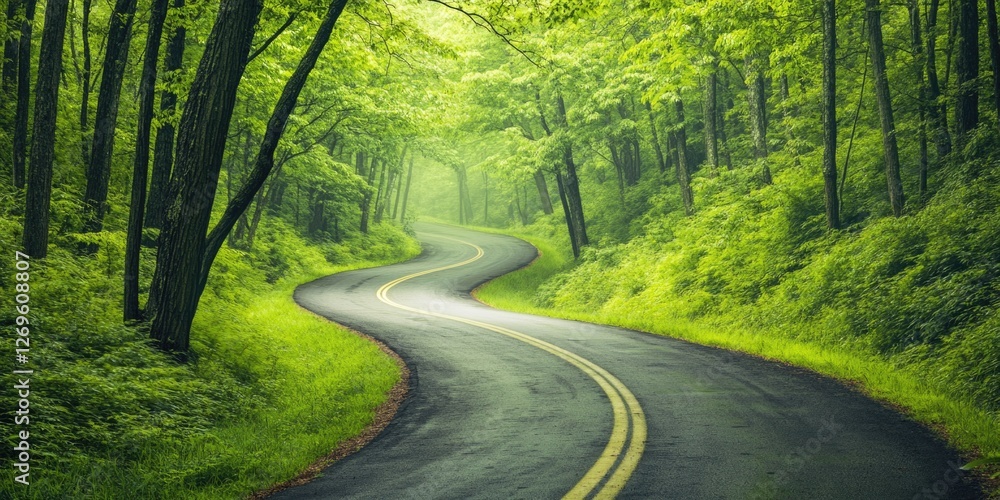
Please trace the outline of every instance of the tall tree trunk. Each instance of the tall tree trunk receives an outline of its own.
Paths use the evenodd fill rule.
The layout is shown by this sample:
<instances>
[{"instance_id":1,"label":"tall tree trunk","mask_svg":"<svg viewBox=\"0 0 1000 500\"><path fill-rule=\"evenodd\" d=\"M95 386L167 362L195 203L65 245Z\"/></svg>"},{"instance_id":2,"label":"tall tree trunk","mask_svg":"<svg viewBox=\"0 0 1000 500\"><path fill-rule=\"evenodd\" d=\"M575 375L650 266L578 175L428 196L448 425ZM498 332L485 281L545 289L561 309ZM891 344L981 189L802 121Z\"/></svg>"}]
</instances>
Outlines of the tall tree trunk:
<instances>
[{"instance_id":1,"label":"tall tree trunk","mask_svg":"<svg viewBox=\"0 0 1000 500\"><path fill-rule=\"evenodd\" d=\"M148 311L151 317L150 335L165 350L183 353L188 350L191 323L199 300L207 231L229 126L234 108L237 88L244 71L256 24L263 5L263 0L222 0L214 26L208 40L191 88L178 129L176 170L169 188L167 216L160 237L160 246L150 294Z\"/></svg>"},{"instance_id":2,"label":"tall tree trunk","mask_svg":"<svg viewBox=\"0 0 1000 500\"><path fill-rule=\"evenodd\" d=\"M768 153L766 133L766 99L764 78L763 74L764 70L760 56L747 56L745 62L746 74L747 96L750 115L749 122L753 146L754 158L767 158Z\"/></svg>"},{"instance_id":3,"label":"tall tree trunk","mask_svg":"<svg viewBox=\"0 0 1000 500\"><path fill-rule=\"evenodd\" d=\"M81 136L81 156L83 164L90 166L91 160L92 132L89 127L89 115L91 88L92 60L90 41L90 19L92 0L83 0L83 11L81 27L83 56L83 68L81 74L82 88L79 121Z\"/></svg>"},{"instance_id":4,"label":"tall tree trunk","mask_svg":"<svg viewBox=\"0 0 1000 500\"><path fill-rule=\"evenodd\" d=\"M694 212L694 202L693 193L690 183L691 170L687 158L687 149L685 125L685 116L683 102L679 99L674 103L679 125L677 131L674 133L677 153L676 174L686 215L691 216Z\"/></svg>"},{"instance_id":5,"label":"tall tree trunk","mask_svg":"<svg viewBox=\"0 0 1000 500\"><path fill-rule=\"evenodd\" d=\"M148 171L151 126L153 117L158 58L161 42L163 25L166 17L169 0L153 0L151 8L144 54L143 66L139 87L139 102L138 125L131 189L130 206L125 256L124 283L124 320L129 321L142 319L139 304L139 267Z\"/></svg>"},{"instance_id":6,"label":"tall tree trunk","mask_svg":"<svg viewBox=\"0 0 1000 500\"><path fill-rule=\"evenodd\" d=\"M996 13L996 0L986 0L987 29L993 84L993 98L994 110L997 115L998 124L1000 124L1000 40L998 40L997 11Z\"/></svg>"},{"instance_id":7,"label":"tall tree trunk","mask_svg":"<svg viewBox=\"0 0 1000 500\"><path fill-rule=\"evenodd\" d=\"M24 19L21 24L18 47L17 100L15 115L13 141L13 178L15 187L19 189L24 188L26 183L26 163L30 100L31 92L30 84L31 72L31 43L34 19L37 2L33 0L25 0ZM59 47L51 49L62 52L62 46L61 41ZM57 75L61 70L61 63L55 68Z\"/></svg>"},{"instance_id":8,"label":"tall tree trunk","mask_svg":"<svg viewBox=\"0 0 1000 500\"><path fill-rule=\"evenodd\" d=\"M822 8L823 42L823 111L822 116L824 135L823 175L827 226L831 229L840 229L839 205L837 189L837 170L836 159L837 137L836 100L836 0L824 0Z\"/></svg>"},{"instance_id":9,"label":"tall tree trunk","mask_svg":"<svg viewBox=\"0 0 1000 500\"><path fill-rule=\"evenodd\" d=\"M93 150L87 172L87 182L84 200L87 217L84 226L84 232L97 232L102 230L104 217L107 209L107 201L121 88L130 47L132 26L137 0L118 0L112 13L99 94L97 110L95 117Z\"/></svg>"},{"instance_id":10,"label":"tall tree trunk","mask_svg":"<svg viewBox=\"0 0 1000 500\"><path fill-rule=\"evenodd\" d=\"M958 51L956 63L956 94L955 117L956 141L963 144L968 133L978 125L979 30L978 0L958 0Z\"/></svg>"},{"instance_id":11,"label":"tall tree trunk","mask_svg":"<svg viewBox=\"0 0 1000 500\"><path fill-rule=\"evenodd\" d=\"M923 60L924 56L921 26L921 17L917 0L911 0L909 5L911 30L911 44L915 59L914 67L917 79L918 105L918 120L919 176L918 189L921 197L925 196L927 189L928 161L927 121L926 121L928 105L926 97L927 93L924 72L925 65Z\"/></svg>"},{"instance_id":12,"label":"tall tree trunk","mask_svg":"<svg viewBox=\"0 0 1000 500\"><path fill-rule=\"evenodd\" d=\"M886 66L881 24L880 0L866 0L866 11L875 90L879 111L885 158L885 168L888 187L888 192L893 214L898 217L902 215L904 204L904 197L900 174L898 150L890 92L886 71Z\"/></svg>"},{"instance_id":13,"label":"tall tree trunk","mask_svg":"<svg viewBox=\"0 0 1000 500\"><path fill-rule=\"evenodd\" d=\"M926 39L926 49L925 56L927 79L927 101L929 105L927 109L931 126L933 130L933 134L938 161L951 151L951 140L946 118L946 109L944 104L938 102L941 92L937 69L936 58L937 20L939 0L930 0L927 8Z\"/></svg>"},{"instance_id":14,"label":"tall tree trunk","mask_svg":"<svg viewBox=\"0 0 1000 500\"><path fill-rule=\"evenodd\" d=\"M364 234L368 234L369 230L369 223L371 212L371 205L374 192L369 189L363 196L361 202L361 208L360 231ZM370 189L373 187L377 169L378 158L372 158L370 165L365 175L367 185ZM362 156L360 168L364 169L364 156Z\"/></svg>"},{"instance_id":15,"label":"tall tree trunk","mask_svg":"<svg viewBox=\"0 0 1000 500\"><path fill-rule=\"evenodd\" d=\"M758 159L764 159L768 157L767 136L767 125L766 104L767 100L765 92L764 70L762 58L758 55L747 56L745 61L747 84L747 93L750 115L750 126L753 143L754 157ZM772 180L768 164L764 160L763 165L762 179L765 184L771 184Z\"/></svg>"},{"instance_id":16,"label":"tall tree trunk","mask_svg":"<svg viewBox=\"0 0 1000 500\"><path fill-rule=\"evenodd\" d=\"M718 150L717 119L717 64L713 61L710 73L706 78L704 101L704 137L706 149L706 157L712 177L716 175L719 167Z\"/></svg>"},{"instance_id":17,"label":"tall tree trunk","mask_svg":"<svg viewBox=\"0 0 1000 500\"><path fill-rule=\"evenodd\" d=\"M386 187L387 173L389 169L389 163L386 159L382 164L379 173L379 177L375 200L374 211L374 223L378 225L381 221L381 215L384 208L385 192Z\"/></svg>"},{"instance_id":18,"label":"tall tree trunk","mask_svg":"<svg viewBox=\"0 0 1000 500\"><path fill-rule=\"evenodd\" d=\"M566 191L562 172L556 172L557 185L566 223L572 251L576 260L580 257L580 250L579 240L576 234L576 225L573 220L573 215L568 203Z\"/></svg>"},{"instance_id":19,"label":"tall tree trunk","mask_svg":"<svg viewBox=\"0 0 1000 500\"><path fill-rule=\"evenodd\" d=\"M162 228L166 213L166 198L173 162L175 128L169 120L158 127L155 141L153 163L145 219L145 226L151 228ZM164 74L169 75L181 69L185 48L186 28L182 25L176 27L166 46L164 61ZM160 97L160 112L165 115L174 115L177 103L177 95L169 90L163 90ZM186 0L173 0L172 8L179 9L184 7Z\"/></svg>"},{"instance_id":20,"label":"tall tree trunk","mask_svg":"<svg viewBox=\"0 0 1000 500\"><path fill-rule=\"evenodd\" d=\"M645 105L650 126L652 141L657 161L657 165L658 169L661 174L666 171L666 163L655 121L655 117L652 110L651 104L647 102Z\"/></svg>"},{"instance_id":21,"label":"tall tree trunk","mask_svg":"<svg viewBox=\"0 0 1000 500\"><path fill-rule=\"evenodd\" d=\"M567 136L563 148L563 162L566 170L563 181L568 205L572 216L578 248L589 245L589 240L586 229L586 222L579 185L579 180L573 155L572 143ZM569 128L567 119L565 101L560 93L556 97L558 124L568 132Z\"/></svg>"},{"instance_id":22,"label":"tall tree trunk","mask_svg":"<svg viewBox=\"0 0 1000 500\"><path fill-rule=\"evenodd\" d=\"M546 181L542 169L538 168L534 173L533 176L537 192L538 192L540 204L544 214L548 215L553 213L553 208ZM526 199L524 203L528 203Z\"/></svg>"},{"instance_id":23,"label":"tall tree trunk","mask_svg":"<svg viewBox=\"0 0 1000 500\"><path fill-rule=\"evenodd\" d=\"M47 254L51 185L52 180L59 87L62 65L62 56L68 12L68 0L48 0L45 10L45 21L42 37L36 89L33 135L28 176L23 238L24 251L33 258L44 258ZM29 61L21 53L21 61Z\"/></svg>"},{"instance_id":24,"label":"tall tree trunk","mask_svg":"<svg viewBox=\"0 0 1000 500\"><path fill-rule=\"evenodd\" d=\"M397 174L401 173L409 147L408 144L403 147L399 158L399 162L394 168L389 166L386 162L387 170L383 175L387 175L387 181L385 184L385 191L381 198L383 200L377 205L376 216L376 223L380 223L383 219L386 210L392 199L393 189L396 182Z\"/></svg>"},{"instance_id":25,"label":"tall tree trunk","mask_svg":"<svg viewBox=\"0 0 1000 500\"><path fill-rule=\"evenodd\" d=\"M406 212L407 207L408 203L408 198L413 175L414 159L411 155L408 171L402 202L402 205L399 218L401 222L405 222Z\"/></svg>"},{"instance_id":26,"label":"tall tree trunk","mask_svg":"<svg viewBox=\"0 0 1000 500\"><path fill-rule=\"evenodd\" d=\"M727 100L720 97L721 104L718 106L717 121L717 132L720 144L719 153L723 161L726 165L727 170L733 170L733 165L731 155L729 150L728 137L726 130L726 124L725 115L727 111ZM729 80L727 72L723 71L723 77L722 88L727 90ZM718 76L718 67L716 74Z\"/></svg>"}]
</instances>

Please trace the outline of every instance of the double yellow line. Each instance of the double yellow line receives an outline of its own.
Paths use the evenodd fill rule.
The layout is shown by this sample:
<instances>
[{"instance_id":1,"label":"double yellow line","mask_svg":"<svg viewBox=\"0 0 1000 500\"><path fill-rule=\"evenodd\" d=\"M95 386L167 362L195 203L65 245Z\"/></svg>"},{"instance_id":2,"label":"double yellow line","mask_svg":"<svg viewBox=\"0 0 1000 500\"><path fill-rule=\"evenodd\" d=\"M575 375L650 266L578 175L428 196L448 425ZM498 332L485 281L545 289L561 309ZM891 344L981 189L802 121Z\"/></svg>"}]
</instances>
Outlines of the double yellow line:
<instances>
[{"instance_id":1,"label":"double yellow line","mask_svg":"<svg viewBox=\"0 0 1000 500\"><path fill-rule=\"evenodd\" d=\"M463 266L479 260L484 254L482 247L460 240L439 236L471 247L476 250L476 255L458 263L414 273L391 281L379 288L376 294L379 300L391 306L410 312L455 321L495 332L529 344L552 354L574 365L594 380L606 394L612 407L614 420L610 438L598 460L566 495L564 499L581 499L589 497L598 499L613 498L619 493L635 470L643 452L647 431L644 413L635 397L621 381L593 362L555 345L507 328L470 319L414 308L397 303L388 297L388 290L403 282L418 277Z\"/></svg>"}]
</instances>

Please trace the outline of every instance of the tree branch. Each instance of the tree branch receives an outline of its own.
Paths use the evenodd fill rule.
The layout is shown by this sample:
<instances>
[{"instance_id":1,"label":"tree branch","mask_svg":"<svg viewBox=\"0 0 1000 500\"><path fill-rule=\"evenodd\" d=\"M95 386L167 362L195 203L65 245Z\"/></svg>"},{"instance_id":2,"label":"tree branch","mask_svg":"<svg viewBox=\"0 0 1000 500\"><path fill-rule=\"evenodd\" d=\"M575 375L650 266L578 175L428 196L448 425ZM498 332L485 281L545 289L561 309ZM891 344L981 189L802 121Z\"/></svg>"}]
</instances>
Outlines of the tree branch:
<instances>
[{"instance_id":1,"label":"tree branch","mask_svg":"<svg viewBox=\"0 0 1000 500\"><path fill-rule=\"evenodd\" d=\"M450 4L443 0L427 0L433 3L436 3L463 14L471 20L478 26L486 29L498 37L505 43L525 58L528 62L537 67L542 67L527 52L516 45L510 38L508 32L502 32L488 19L484 16L474 12L470 12L459 6Z\"/></svg>"},{"instance_id":2,"label":"tree branch","mask_svg":"<svg viewBox=\"0 0 1000 500\"><path fill-rule=\"evenodd\" d=\"M283 25L271 35L268 39L264 41L260 47L255 50L248 56L247 65L262 53L294 22L300 12L295 10L289 17Z\"/></svg>"}]
</instances>

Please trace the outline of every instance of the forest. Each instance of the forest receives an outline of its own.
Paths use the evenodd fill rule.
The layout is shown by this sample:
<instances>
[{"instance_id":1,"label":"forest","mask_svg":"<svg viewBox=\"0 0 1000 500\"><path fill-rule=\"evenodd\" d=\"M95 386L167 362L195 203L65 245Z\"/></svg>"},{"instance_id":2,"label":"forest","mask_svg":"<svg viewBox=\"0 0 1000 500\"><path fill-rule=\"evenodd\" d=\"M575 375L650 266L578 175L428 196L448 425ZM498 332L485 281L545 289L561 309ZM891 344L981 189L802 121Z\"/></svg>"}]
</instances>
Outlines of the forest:
<instances>
[{"instance_id":1,"label":"forest","mask_svg":"<svg viewBox=\"0 0 1000 500\"><path fill-rule=\"evenodd\" d=\"M295 286L333 272L405 261L421 252L411 226L418 217L518 235L542 250L536 264L478 290L478 298L497 307L626 327L751 353L843 379L930 427L989 474L996 474L1000 445L1000 49L995 0L818 1L786 0L399 0L0 0L3 52L0 115L0 249L0 289L4 292L5 388L18 385L17 370L32 368L30 485L0 482L3 497L238 498L289 480L367 426L404 369L378 347L298 309L290 297ZM21 442L14 395L5 392L3 439L9 450Z\"/></svg>"}]
</instances>

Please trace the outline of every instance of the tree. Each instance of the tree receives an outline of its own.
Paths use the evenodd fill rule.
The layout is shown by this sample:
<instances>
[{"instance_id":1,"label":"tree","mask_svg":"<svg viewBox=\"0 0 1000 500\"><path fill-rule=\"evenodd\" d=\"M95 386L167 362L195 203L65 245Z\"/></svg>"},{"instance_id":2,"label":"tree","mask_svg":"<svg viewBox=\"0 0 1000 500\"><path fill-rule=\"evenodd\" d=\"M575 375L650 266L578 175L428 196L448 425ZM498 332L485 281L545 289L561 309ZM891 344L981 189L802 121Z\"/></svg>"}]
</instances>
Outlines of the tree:
<instances>
[{"instance_id":1,"label":"tree","mask_svg":"<svg viewBox=\"0 0 1000 500\"><path fill-rule=\"evenodd\" d=\"M586 223L579 186L579 179L573 154L572 140L567 136L569 125L567 118L565 100L560 92L556 96L556 122L562 129L562 152L564 172L560 176L561 183L565 191L565 206L569 211L569 220L574 229L571 236L575 241L576 254L579 258L579 252L582 247L589 245L589 239L587 234Z\"/></svg>"},{"instance_id":2,"label":"tree","mask_svg":"<svg viewBox=\"0 0 1000 500\"><path fill-rule=\"evenodd\" d=\"M167 119L157 129L149 194L145 215L145 226L151 228L161 228L166 214L166 198L173 162L173 154L175 135L175 128L171 120ZM175 75L181 67L185 50L186 28L180 23L174 30L167 45L164 61L164 74ZM177 104L177 94L168 88L161 92L160 103L160 111L162 115L174 115ZM172 7L176 10L183 8L186 0L173 0Z\"/></svg>"},{"instance_id":3,"label":"tree","mask_svg":"<svg viewBox=\"0 0 1000 500\"><path fill-rule=\"evenodd\" d=\"M674 133L677 154L676 169L676 175L681 192L681 196L684 207L685 215L690 216L694 214L694 201L693 192L690 183L691 175L691 171L688 159L687 137L685 128L686 124L683 101L678 99L673 102L678 122L677 129Z\"/></svg>"},{"instance_id":4,"label":"tree","mask_svg":"<svg viewBox=\"0 0 1000 500\"><path fill-rule=\"evenodd\" d=\"M911 0L909 5L910 15L911 41L915 62L914 66L917 79L917 100L919 123L918 137L919 157L919 175L918 188L920 196L924 196L927 190L928 160L927 125L926 121L928 105L926 97L927 91L924 74L923 47L921 25L921 18L918 4L916 0Z\"/></svg>"},{"instance_id":5,"label":"tree","mask_svg":"<svg viewBox=\"0 0 1000 500\"><path fill-rule=\"evenodd\" d=\"M25 184L26 157L29 121L31 62L31 47L32 31L37 1L33 0L24 0L24 19L21 23L20 35L18 43L17 98L12 145L13 149L12 155L14 172L13 176L15 188L23 188Z\"/></svg>"},{"instance_id":6,"label":"tree","mask_svg":"<svg viewBox=\"0 0 1000 500\"><path fill-rule=\"evenodd\" d=\"M126 247L124 281L124 320L128 321L141 319L141 311L139 305L139 257L141 245L147 183L151 125L152 125L158 57L161 41L163 25L166 17L169 0L154 0L152 4L144 53L146 54L140 79L139 118L132 178L131 195Z\"/></svg>"},{"instance_id":7,"label":"tree","mask_svg":"<svg viewBox=\"0 0 1000 500\"><path fill-rule=\"evenodd\" d=\"M963 141L967 134L978 125L979 30L978 0L957 0L958 42L956 64L956 85L955 124L957 141Z\"/></svg>"},{"instance_id":8,"label":"tree","mask_svg":"<svg viewBox=\"0 0 1000 500\"><path fill-rule=\"evenodd\" d=\"M222 0L191 88L178 129L175 173L167 195L168 211L162 231L147 311L150 318L150 334L162 349L182 353L188 350L190 329L200 295L202 266L206 245L206 235L220 169L225 141L235 103L236 91L245 67L256 23L263 6L263 0Z\"/></svg>"},{"instance_id":9,"label":"tree","mask_svg":"<svg viewBox=\"0 0 1000 500\"><path fill-rule=\"evenodd\" d=\"M930 0L927 6L926 19L926 47L925 56L927 79L927 98L929 119L932 127L937 156L939 160L948 154L951 149L951 139L947 124L945 105L938 102L941 94L936 61L937 20L939 0Z\"/></svg>"},{"instance_id":10,"label":"tree","mask_svg":"<svg viewBox=\"0 0 1000 500\"><path fill-rule=\"evenodd\" d=\"M1000 124L1000 39L998 39L997 13L996 10L996 0L986 0L987 31L990 56L993 87L993 100L994 110L997 115L998 124Z\"/></svg>"},{"instance_id":11,"label":"tree","mask_svg":"<svg viewBox=\"0 0 1000 500\"><path fill-rule=\"evenodd\" d=\"M33 258L44 258L47 254L51 187L54 155L57 112L63 49L68 10L68 0L49 0L45 9L45 22L43 30L36 87L33 138L30 157L23 238L24 251ZM27 57L20 61L29 61Z\"/></svg>"},{"instance_id":12,"label":"tree","mask_svg":"<svg viewBox=\"0 0 1000 500\"><path fill-rule=\"evenodd\" d=\"M90 163L87 170L87 185L84 200L88 213L84 229L87 233L101 231L107 206L108 185L110 181L111 167L122 82L130 45L132 26L137 0L118 0L112 13L109 31L95 118L93 146Z\"/></svg>"},{"instance_id":13,"label":"tree","mask_svg":"<svg viewBox=\"0 0 1000 500\"><path fill-rule=\"evenodd\" d=\"M717 75L718 67L717 63L713 60L710 64L709 72L705 79L704 112L704 135L707 161L712 175L717 172L719 165L717 123L718 123L717 96L718 79Z\"/></svg>"},{"instance_id":14,"label":"tree","mask_svg":"<svg viewBox=\"0 0 1000 500\"><path fill-rule=\"evenodd\" d=\"M330 4L318 30L305 54L299 63L295 71L286 83L270 117L254 163L254 168L245 184L228 204L222 217L207 237L201 271L198 295L203 291L212 264L225 239L238 219L247 209L274 168L274 155L280 138L294 109L299 96L322 51L329 41L334 27L348 0L333 0Z\"/></svg>"},{"instance_id":15,"label":"tree","mask_svg":"<svg viewBox=\"0 0 1000 500\"><path fill-rule=\"evenodd\" d=\"M79 124L82 136L81 145L81 155L84 165L90 166L91 162L91 152L93 133L89 131L89 120L92 68L92 60L90 40L90 19L92 7L92 0L82 0L82 11L81 32L83 57L82 68L80 72L80 79L82 85Z\"/></svg>"},{"instance_id":16,"label":"tree","mask_svg":"<svg viewBox=\"0 0 1000 500\"><path fill-rule=\"evenodd\" d=\"M753 142L754 157L763 160L768 157L766 104L767 98L765 93L764 70L764 64L763 59L759 54L747 55L745 64L746 72L747 96L750 114L749 118L751 134ZM772 181L769 166L765 161L763 165L763 182L769 185Z\"/></svg>"},{"instance_id":17,"label":"tree","mask_svg":"<svg viewBox=\"0 0 1000 500\"><path fill-rule=\"evenodd\" d=\"M883 144L885 167L889 198L893 213L897 217L902 215L904 204L904 196L900 175L899 158L893 110L886 69L886 61L882 36L880 0L866 0L866 11L870 49L876 98L878 104Z\"/></svg>"},{"instance_id":18,"label":"tree","mask_svg":"<svg viewBox=\"0 0 1000 500\"><path fill-rule=\"evenodd\" d=\"M837 189L837 169L836 160L837 138L836 99L836 0L824 0L822 7L823 50L823 105L822 112L824 146L823 165L824 188L827 226L831 229L840 229L839 203Z\"/></svg>"}]
</instances>

